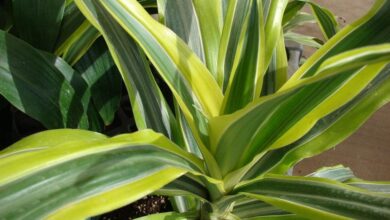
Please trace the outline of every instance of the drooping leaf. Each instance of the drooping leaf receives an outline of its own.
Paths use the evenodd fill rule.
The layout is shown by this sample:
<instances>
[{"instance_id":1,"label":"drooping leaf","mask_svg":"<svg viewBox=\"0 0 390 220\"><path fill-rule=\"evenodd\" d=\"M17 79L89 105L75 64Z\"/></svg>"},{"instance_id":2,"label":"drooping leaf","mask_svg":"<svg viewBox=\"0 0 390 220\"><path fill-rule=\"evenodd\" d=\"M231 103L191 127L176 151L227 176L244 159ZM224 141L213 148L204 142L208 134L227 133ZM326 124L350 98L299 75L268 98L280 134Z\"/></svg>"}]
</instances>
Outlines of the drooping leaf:
<instances>
[{"instance_id":1,"label":"drooping leaf","mask_svg":"<svg viewBox=\"0 0 390 220\"><path fill-rule=\"evenodd\" d=\"M151 131L146 130L138 133L117 136L113 138L87 141L87 139L80 141L69 139L70 143L53 143L47 148L37 151L28 151L3 157L0 162L3 171L0 175L0 200L3 205L0 208L0 213L2 217L14 219L40 219L44 218L67 219L78 219L85 218L106 212L120 207L138 199L158 189L189 171L202 172L202 165L199 160L182 150L164 137ZM29 145L40 146L36 142ZM21 161L31 161L25 164Z\"/></svg>"},{"instance_id":2,"label":"drooping leaf","mask_svg":"<svg viewBox=\"0 0 390 220\"><path fill-rule=\"evenodd\" d=\"M340 219L353 218L376 219L385 219L390 217L390 197L371 193L365 190L361 190L336 181L321 178L305 177L300 177L278 176L274 175L258 180L238 188L235 192L241 193L258 200L263 201L272 205L296 214L305 218L324 219Z\"/></svg>"},{"instance_id":3,"label":"drooping leaf","mask_svg":"<svg viewBox=\"0 0 390 220\"><path fill-rule=\"evenodd\" d=\"M289 1L284 12L282 23L283 26L290 22L290 21L300 13L301 9L305 6L306 2L298 0L292 0L294 1Z\"/></svg>"}]
</instances>

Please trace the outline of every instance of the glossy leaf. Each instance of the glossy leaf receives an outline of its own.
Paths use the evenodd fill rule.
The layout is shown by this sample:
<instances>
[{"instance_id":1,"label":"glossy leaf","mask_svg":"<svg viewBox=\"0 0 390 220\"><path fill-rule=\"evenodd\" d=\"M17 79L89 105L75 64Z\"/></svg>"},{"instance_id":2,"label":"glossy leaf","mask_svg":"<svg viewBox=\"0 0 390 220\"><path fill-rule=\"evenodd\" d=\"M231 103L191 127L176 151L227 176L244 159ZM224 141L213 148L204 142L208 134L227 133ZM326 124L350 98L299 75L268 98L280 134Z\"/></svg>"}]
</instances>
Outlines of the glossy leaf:
<instances>
[{"instance_id":1,"label":"glossy leaf","mask_svg":"<svg viewBox=\"0 0 390 220\"><path fill-rule=\"evenodd\" d=\"M61 25L65 7L65 0L43 0L39 1L31 0L13 0L12 4L13 12L13 21L17 30L19 37L37 48L51 52L54 48Z\"/></svg>"},{"instance_id":2,"label":"glossy leaf","mask_svg":"<svg viewBox=\"0 0 390 220\"><path fill-rule=\"evenodd\" d=\"M105 125L111 124L114 119L115 114L119 106L122 90L120 74L115 65L110 55L107 47L102 38L94 43L94 45L87 52L77 63L74 67L81 75L85 80L89 86L93 103L103 120Z\"/></svg>"},{"instance_id":3,"label":"glossy leaf","mask_svg":"<svg viewBox=\"0 0 390 220\"><path fill-rule=\"evenodd\" d=\"M275 93L288 79L288 60L286 48L285 43L286 36L282 33L278 41L277 45L275 49L266 73L264 77L264 81L262 89L262 96L263 96Z\"/></svg>"},{"instance_id":4,"label":"glossy leaf","mask_svg":"<svg viewBox=\"0 0 390 220\"><path fill-rule=\"evenodd\" d=\"M336 17L332 12L325 8L319 5L312 2L309 2L310 6L319 26L322 31L325 38L325 39L329 39L335 35L337 33L338 29L338 23L336 19Z\"/></svg>"},{"instance_id":5,"label":"glossy leaf","mask_svg":"<svg viewBox=\"0 0 390 220\"><path fill-rule=\"evenodd\" d=\"M390 24L390 20L387 14L390 7L390 1L384 0L378 0L367 14L358 20L347 26L341 30L330 40L306 61L302 66L292 77L286 84L285 87L301 78L309 77L315 74L318 68L324 61L330 57L349 50L361 47L389 42L389 38L387 37L390 31L386 27Z\"/></svg>"},{"instance_id":6,"label":"glossy leaf","mask_svg":"<svg viewBox=\"0 0 390 220\"><path fill-rule=\"evenodd\" d=\"M242 166L250 162L256 155L269 149L273 149L285 146L297 140L310 130L319 119L336 110L360 93L376 76L378 76L385 65L382 61L382 56L376 56L377 64L373 64L356 71L347 71L347 69L343 69L344 72L332 74L328 72L324 72L302 82L296 82L296 87L284 92L279 92L274 95L260 99L237 113L227 116L223 116L212 121L211 132L216 138L212 149L225 172L240 164ZM368 54L372 54L375 58L376 47L366 47L368 48L356 50L356 57L366 53L366 57L369 63L371 58ZM235 134L245 127L246 133L240 133L239 139ZM349 60L350 68L357 68L354 64L354 60ZM324 65L324 70L331 65L330 63ZM241 146L239 149L234 146ZM253 123L253 127L249 126Z\"/></svg>"},{"instance_id":7,"label":"glossy leaf","mask_svg":"<svg viewBox=\"0 0 390 220\"><path fill-rule=\"evenodd\" d=\"M69 64L73 65L88 51L95 41L100 35L100 34L89 22L85 21L64 43L63 47L59 48L58 52L62 54L63 59L69 63Z\"/></svg>"},{"instance_id":8,"label":"glossy leaf","mask_svg":"<svg viewBox=\"0 0 390 220\"><path fill-rule=\"evenodd\" d=\"M164 21L164 24L178 35L200 59L205 64L205 53L203 47L203 42L200 30L198 17L195 10L192 0L159 0L158 3L159 9L159 13L162 17Z\"/></svg>"},{"instance_id":9,"label":"glossy leaf","mask_svg":"<svg viewBox=\"0 0 390 220\"><path fill-rule=\"evenodd\" d=\"M163 137L151 131L145 131L134 134L118 136L110 139L91 141L75 141L67 143L55 144L41 151L31 151L7 156L0 161L3 171L0 176L0 200L3 205L0 209L1 216L7 218L29 219L34 218L79 219L100 214L127 204L152 192L189 171L201 172L202 166L197 159L182 150ZM19 163L20 160L31 161L30 163ZM9 200L16 201L10 204ZM48 181L42 182L42 178ZM62 181L58 182L59 177Z\"/></svg>"},{"instance_id":10,"label":"glossy leaf","mask_svg":"<svg viewBox=\"0 0 390 220\"><path fill-rule=\"evenodd\" d=\"M262 5L255 2L257 1L248 1L246 11L239 11L243 2L237 1L237 9L236 13L241 16L246 15L243 22L240 17L234 19L232 29L227 34L225 28L223 34L229 35L229 44L226 50L225 64L224 74L226 91L221 113L228 114L233 112L245 106L254 100L256 87L255 80L259 75L263 74L265 62L264 58L265 52L265 43L264 26L262 10ZM227 84L225 80L229 80Z\"/></svg>"},{"instance_id":11,"label":"glossy leaf","mask_svg":"<svg viewBox=\"0 0 390 220\"><path fill-rule=\"evenodd\" d=\"M222 33L218 56L218 64L217 81L221 88L224 88L224 92L228 85L230 77L235 71L242 54L245 50L245 46L243 43L246 38L246 32L248 29L250 19L252 16L255 23L255 14L251 13L253 7L256 12L257 8L253 4L254 1L249 0L239 1L230 1L228 6ZM259 33L254 33L255 37ZM259 39L259 36L256 38Z\"/></svg>"},{"instance_id":12,"label":"glossy leaf","mask_svg":"<svg viewBox=\"0 0 390 220\"><path fill-rule=\"evenodd\" d=\"M303 217L310 218L342 219L351 218L382 219L390 217L390 197L386 196L375 195L363 190L358 189L335 181L328 180L321 178L303 177L271 176L248 184L237 189L237 192L243 193L248 196L268 203L296 214Z\"/></svg>"},{"instance_id":13,"label":"glossy leaf","mask_svg":"<svg viewBox=\"0 0 390 220\"><path fill-rule=\"evenodd\" d=\"M322 45L320 40L314 37L304 35L292 32L288 32L284 35L285 39L286 40L293 41L302 45L308 46L316 48L320 48Z\"/></svg>"},{"instance_id":14,"label":"glossy leaf","mask_svg":"<svg viewBox=\"0 0 390 220\"><path fill-rule=\"evenodd\" d=\"M193 117L197 116L193 105L197 106L206 117L217 115L219 108L222 95L219 88L212 77L210 73L201 62L180 39L168 29L161 25L145 12L135 0L129 1L113 1L101 2L105 8L118 22L140 45L166 82L170 87L176 97L179 101L179 104L186 103L185 111L188 108L192 113ZM164 55L164 62L161 60Z\"/></svg>"},{"instance_id":15,"label":"glossy leaf","mask_svg":"<svg viewBox=\"0 0 390 220\"><path fill-rule=\"evenodd\" d=\"M198 20L203 42L204 52L205 53L206 65L209 70L216 80L217 78L217 68L218 54L220 42L224 20L224 14L223 10L226 0L210 0L206 1L202 0L193 0L193 5L195 9Z\"/></svg>"},{"instance_id":16,"label":"glossy leaf","mask_svg":"<svg viewBox=\"0 0 390 220\"><path fill-rule=\"evenodd\" d=\"M88 128L88 122L85 115L86 108L88 101L88 97L83 97L87 91L87 86L78 74L61 59L49 54L44 54L22 41L0 30L0 64L1 68L0 93L18 109L39 121L48 128L75 127L79 127Z\"/></svg>"},{"instance_id":17,"label":"glossy leaf","mask_svg":"<svg viewBox=\"0 0 390 220\"><path fill-rule=\"evenodd\" d=\"M272 55L269 51L273 51L276 46L281 35L282 27L282 23L285 9L286 9L288 2L287 0L274 1L266 0L264 3L264 15L266 19L265 26L265 32L266 36L265 45L265 49L266 53L264 54L265 66L264 64L263 74L259 74L257 77L256 88L256 97L259 97L261 95L265 71L267 70L268 66L271 61Z\"/></svg>"},{"instance_id":18,"label":"glossy leaf","mask_svg":"<svg viewBox=\"0 0 390 220\"><path fill-rule=\"evenodd\" d=\"M132 107L134 116L138 129L142 129L151 128L168 136L174 139L177 131L171 126L175 126L175 120L160 91L153 77L145 56L141 51L139 47L115 21L98 5L91 4L90 6L95 8L94 14L91 15L90 19L97 29L98 28L107 42L112 56L120 71L128 92Z\"/></svg>"},{"instance_id":19,"label":"glossy leaf","mask_svg":"<svg viewBox=\"0 0 390 220\"><path fill-rule=\"evenodd\" d=\"M271 172L284 173L291 167L304 158L310 157L318 154L336 145L346 138L359 128L375 111L390 101L389 90L390 92L390 75L389 68L386 68L376 79L372 81L371 85L364 90L355 98L346 105L333 113L317 122L310 132L294 143L284 148L269 152L268 158L269 162L262 164L264 161L260 162L256 169L257 171L262 172L270 167L275 166Z\"/></svg>"},{"instance_id":20,"label":"glossy leaf","mask_svg":"<svg viewBox=\"0 0 390 220\"><path fill-rule=\"evenodd\" d=\"M284 23L283 28L284 32L287 32L297 27L310 23L315 23L316 21L313 15L303 12L301 12L296 15L290 20L285 24Z\"/></svg>"}]
</instances>

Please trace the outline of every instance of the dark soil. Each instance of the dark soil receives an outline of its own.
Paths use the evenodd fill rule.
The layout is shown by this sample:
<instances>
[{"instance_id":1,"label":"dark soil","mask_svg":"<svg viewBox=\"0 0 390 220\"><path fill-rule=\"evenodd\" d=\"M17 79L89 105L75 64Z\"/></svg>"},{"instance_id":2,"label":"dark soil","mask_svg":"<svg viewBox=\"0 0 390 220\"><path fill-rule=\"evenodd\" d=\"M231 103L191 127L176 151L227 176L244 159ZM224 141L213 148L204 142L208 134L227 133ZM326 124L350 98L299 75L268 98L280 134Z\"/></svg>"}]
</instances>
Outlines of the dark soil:
<instances>
[{"instance_id":1,"label":"dark soil","mask_svg":"<svg viewBox=\"0 0 390 220\"><path fill-rule=\"evenodd\" d=\"M140 217L156 213L172 211L172 208L169 201L167 197L161 196L147 196L131 204L98 217L94 217L93 220L131 220Z\"/></svg>"}]
</instances>

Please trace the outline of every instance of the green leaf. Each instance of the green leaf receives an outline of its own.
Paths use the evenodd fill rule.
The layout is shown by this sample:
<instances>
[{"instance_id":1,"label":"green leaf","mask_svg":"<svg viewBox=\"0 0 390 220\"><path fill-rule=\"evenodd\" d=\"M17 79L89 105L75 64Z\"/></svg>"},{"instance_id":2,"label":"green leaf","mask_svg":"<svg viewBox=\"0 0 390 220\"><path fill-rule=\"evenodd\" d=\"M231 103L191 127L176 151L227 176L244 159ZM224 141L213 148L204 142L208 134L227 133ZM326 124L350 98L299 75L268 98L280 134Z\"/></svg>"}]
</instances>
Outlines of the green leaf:
<instances>
[{"instance_id":1,"label":"green leaf","mask_svg":"<svg viewBox=\"0 0 390 220\"><path fill-rule=\"evenodd\" d=\"M255 156L268 150L283 147L296 141L311 129L318 120L341 107L355 97L378 76L385 66L388 61L383 62L383 54L376 52L378 45L361 49L357 49L345 54L354 53L355 57L364 59L369 63L373 63L375 59L377 64L368 65L360 69L353 71L343 68L341 74L338 68L333 69L333 63L351 69L358 69L353 60L333 59L329 59L319 71L320 73L310 78L296 82L293 88L260 99L256 101L234 114L220 117L211 120L211 134L215 141L212 144L212 152L214 152L224 174L230 171L234 168L238 168L250 162ZM331 74L327 69L331 69L337 73ZM383 49L387 50L388 45L382 45ZM340 63L330 62L336 60L340 61ZM337 57L344 57L343 53ZM245 133L239 132L243 130L247 131ZM364 63L359 61L360 66ZM240 134L238 138L236 134Z\"/></svg>"},{"instance_id":2,"label":"green leaf","mask_svg":"<svg viewBox=\"0 0 390 220\"><path fill-rule=\"evenodd\" d=\"M221 91L210 73L194 53L192 53L185 43L171 31L157 22L135 1L110 1L99 3L94 1L78 0L76 2L81 10L95 27L100 26L94 14L97 8L106 15L105 18L110 18L111 15L115 19L104 19L112 25L102 25L105 27L118 27L112 24L118 24L130 34L140 46L157 69L162 77L168 85L181 108L194 134L209 170L215 176L219 176L218 168L213 157L203 145L208 143L208 137L207 118L217 115L219 112L222 96ZM119 43L123 41L112 41Z\"/></svg>"},{"instance_id":3,"label":"green leaf","mask_svg":"<svg viewBox=\"0 0 390 220\"><path fill-rule=\"evenodd\" d=\"M193 117L199 117L198 114L203 114L207 117L218 115L220 105L222 98L221 91L210 73L202 63L186 45L183 41L178 38L174 33L154 20L135 0L129 1L109 1L101 2L102 5L113 17L135 40L143 49L150 60L170 87L179 103L187 115L190 111ZM81 10L85 13L89 19L90 15L84 1L78 0L76 2Z\"/></svg>"},{"instance_id":4,"label":"green leaf","mask_svg":"<svg viewBox=\"0 0 390 220\"><path fill-rule=\"evenodd\" d=\"M56 52L62 54L63 59L69 63L69 64L74 65L88 50L92 46L95 41L100 35L100 34L88 21L84 21L84 22L64 43Z\"/></svg>"},{"instance_id":5,"label":"green leaf","mask_svg":"<svg viewBox=\"0 0 390 220\"><path fill-rule=\"evenodd\" d=\"M363 90L360 94L341 108L320 120L316 124L308 133L299 140L286 147L272 151L262 160L255 166L251 172L255 172L252 175L256 176L268 169L272 168L272 173L284 173L302 159L316 155L336 145L348 137L355 131L378 109L390 101L390 70L388 66L382 73L375 78L367 88Z\"/></svg>"},{"instance_id":6,"label":"green leaf","mask_svg":"<svg viewBox=\"0 0 390 220\"><path fill-rule=\"evenodd\" d=\"M265 72L267 69L272 57L273 53L268 51L274 51L274 49L277 45L279 41L280 34L282 30L282 22L285 10L287 6L288 2L287 0L271 1L273 0L265 0L263 9L264 9L264 17L266 18L265 25L265 37L266 35L265 44L265 49L266 53L264 55L265 64L261 74L257 75L256 88L256 97L259 97L261 95L264 77Z\"/></svg>"},{"instance_id":7,"label":"green leaf","mask_svg":"<svg viewBox=\"0 0 390 220\"><path fill-rule=\"evenodd\" d=\"M66 3L65 9L63 17L56 44L56 55L60 55L62 51L58 48L65 48L66 46L65 47L66 42L83 23L85 20L84 16L82 14L73 1Z\"/></svg>"},{"instance_id":8,"label":"green leaf","mask_svg":"<svg viewBox=\"0 0 390 220\"><path fill-rule=\"evenodd\" d=\"M203 201L204 202L208 202L207 200L208 196L208 192L206 186L195 177L194 176L184 175L177 179L164 186L164 187L155 192L155 194L159 195L178 196L186 196L195 198Z\"/></svg>"},{"instance_id":9,"label":"green leaf","mask_svg":"<svg viewBox=\"0 0 390 220\"><path fill-rule=\"evenodd\" d=\"M201 35L199 23L194 6L191 0L158 0L159 13L163 18L165 25L177 34L189 47L200 59L205 64L205 55L203 47L203 41Z\"/></svg>"},{"instance_id":10,"label":"green leaf","mask_svg":"<svg viewBox=\"0 0 390 220\"><path fill-rule=\"evenodd\" d=\"M86 94L88 88L82 78L76 74L74 70L61 59L51 55L42 53L24 42L0 30L0 78L0 93L17 108L40 122L47 128L76 127L88 128L88 122L85 115L86 107L88 105L89 99Z\"/></svg>"},{"instance_id":11,"label":"green leaf","mask_svg":"<svg viewBox=\"0 0 390 220\"><path fill-rule=\"evenodd\" d=\"M220 51L221 55L226 52L225 58L223 74L224 80L224 87L227 87L221 113L228 114L240 109L255 99L256 81L257 76L263 74L264 64L265 46L264 25L262 13L262 4L257 5L257 1L247 1L247 6L243 9L244 4L240 1L236 1L236 8L234 14L232 26L230 30L225 28L222 37L228 35L229 41L225 51ZM228 17L231 16L229 11Z\"/></svg>"},{"instance_id":12,"label":"green leaf","mask_svg":"<svg viewBox=\"0 0 390 220\"><path fill-rule=\"evenodd\" d=\"M358 179L351 179L346 182L346 184L356 187L368 190L372 192L381 193L385 194L390 195L390 182L369 181L366 181Z\"/></svg>"},{"instance_id":13,"label":"green leaf","mask_svg":"<svg viewBox=\"0 0 390 220\"><path fill-rule=\"evenodd\" d=\"M390 197L376 194L372 194L367 191L363 190L340 183L336 181L321 178L305 177L299 177L279 176L275 175L254 181L236 189L235 193L241 193L245 195L265 202L303 217L314 219L342 219L353 218L376 219L385 219L390 217Z\"/></svg>"},{"instance_id":14,"label":"green leaf","mask_svg":"<svg viewBox=\"0 0 390 220\"><path fill-rule=\"evenodd\" d=\"M245 199L237 199L237 195L235 199L234 197L233 199L235 203L233 211L233 213L242 219L256 219L257 216L260 219L265 218L269 216L271 216L291 215L291 214L285 211L264 202L253 199L246 197L243 198Z\"/></svg>"},{"instance_id":15,"label":"green leaf","mask_svg":"<svg viewBox=\"0 0 390 220\"><path fill-rule=\"evenodd\" d=\"M198 20L201 33L207 67L215 79L217 79L218 54L220 43L223 25L224 21L223 8L226 3L226 0L210 0L206 1L202 0L193 0L193 5L195 9Z\"/></svg>"},{"instance_id":16,"label":"green leaf","mask_svg":"<svg viewBox=\"0 0 390 220\"><path fill-rule=\"evenodd\" d=\"M322 45L320 40L314 37L309 36L296 33L292 32L288 32L284 34L285 40L293 41L303 45L312 47L316 48L320 48Z\"/></svg>"},{"instance_id":17,"label":"green leaf","mask_svg":"<svg viewBox=\"0 0 390 220\"><path fill-rule=\"evenodd\" d=\"M340 182L344 182L349 179L354 178L354 175L352 171L348 168L341 165L337 165L339 166L327 167L325 167L318 170L306 176L313 177L317 177L335 180Z\"/></svg>"},{"instance_id":18,"label":"green leaf","mask_svg":"<svg viewBox=\"0 0 390 220\"><path fill-rule=\"evenodd\" d=\"M306 2L305 1L295 0L291 0L293 1L289 1L284 12L282 23L283 27L284 26L287 24L298 15L302 8L305 6Z\"/></svg>"},{"instance_id":19,"label":"green leaf","mask_svg":"<svg viewBox=\"0 0 390 220\"><path fill-rule=\"evenodd\" d=\"M80 219L104 213L128 204L158 189L189 171L194 172L203 172L202 163L196 158L182 150L164 137L149 130L136 133L117 136L109 139L90 141L78 141L69 139L69 142L59 143L39 151L32 151L11 155L1 159L0 163L5 172L0 173L0 202L5 205L0 206L0 213L2 217L13 219L42 219L46 218L61 219Z\"/></svg>"},{"instance_id":20,"label":"green leaf","mask_svg":"<svg viewBox=\"0 0 390 220\"><path fill-rule=\"evenodd\" d=\"M285 85L287 88L291 82L292 83L300 79L314 75L321 64L328 58L351 49L372 45L390 42L388 36L390 32L386 27L390 24L390 20L387 14L390 8L390 2L386 0L377 0L370 11L364 16L341 30L331 39L305 62L302 66L291 78Z\"/></svg>"},{"instance_id":21,"label":"green leaf","mask_svg":"<svg viewBox=\"0 0 390 220\"><path fill-rule=\"evenodd\" d=\"M283 31L286 32L287 32L299 26L309 23L315 23L316 21L313 15L304 12L300 12L290 20L290 21L283 25Z\"/></svg>"},{"instance_id":22,"label":"green leaf","mask_svg":"<svg viewBox=\"0 0 390 220\"><path fill-rule=\"evenodd\" d=\"M251 0L247 0L241 1L233 0L229 1L221 38L218 56L217 81L224 92L228 86L229 81L235 70L245 51L246 46L244 42L249 34L247 32L250 20L253 20L251 24L257 24L256 18L258 20L257 13L258 15L256 4ZM263 30L255 30L252 34L255 34L253 41L253 43L258 42L255 40L262 40L258 32ZM249 48L256 52L258 47L254 44L249 46L255 46L255 48ZM262 27L262 23L258 23L255 27L260 26L259 29Z\"/></svg>"},{"instance_id":23,"label":"green leaf","mask_svg":"<svg viewBox=\"0 0 390 220\"><path fill-rule=\"evenodd\" d=\"M329 10L319 5L312 2L308 2L310 5L313 13L325 38L327 40L334 36L337 33L338 29L338 23L336 19L336 16Z\"/></svg>"},{"instance_id":24,"label":"green leaf","mask_svg":"<svg viewBox=\"0 0 390 220\"><path fill-rule=\"evenodd\" d=\"M17 154L25 153L31 151L38 151L67 142L73 142L71 141L78 142L87 141L91 142L106 139L106 137L100 133L96 133L89 131L69 129L62 129L60 130L50 130L43 132L34 134L22 139L10 146L0 152L0 158L12 155Z\"/></svg>"},{"instance_id":25,"label":"green leaf","mask_svg":"<svg viewBox=\"0 0 390 220\"><path fill-rule=\"evenodd\" d=\"M82 76L85 80L90 88L91 96L94 104L104 122L105 126L111 124L114 119L115 114L119 106L122 90L120 74L115 65L115 64L110 55L107 47L103 39L98 39L82 58L77 63L74 67Z\"/></svg>"},{"instance_id":26,"label":"green leaf","mask_svg":"<svg viewBox=\"0 0 390 220\"><path fill-rule=\"evenodd\" d=\"M150 128L162 133L173 139L177 138L176 122L154 79L146 58L139 47L127 34L112 18L108 13L102 10L101 6L93 4L89 6L94 9L95 14L91 14L91 18L93 22L100 31L108 44L112 56L120 71L128 92L133 111L134 116L138 129L143 129Z\"/></svg>"},{"instance_id":27,"label":"green leaf","mask_svg":"<svg viewBox=\"0 0 390 220\"><path fill-rule=\"evenodd\" d=\"M285 38L283 32L281 32L281 35L278 41L278 43L275 49L266 73L264 77L264 81L262 90L262 96L263 96L275 93L287 80L288 76L288 64L286 48L285 43Z\"/></svg>"},{"instance_id":28,"label":"green leaf","mask_svg":"<svg viewBox=\"0 0 390 220\"><path fill-rule=\"evenodd\" d=\"M60 29L65 7L65 0L42 0L38 1L32 0L13 0L12 4L13 12L13 21L20 38L24 40L39 49L51 52L53 51Z\"/></svg>"}]
</instances>

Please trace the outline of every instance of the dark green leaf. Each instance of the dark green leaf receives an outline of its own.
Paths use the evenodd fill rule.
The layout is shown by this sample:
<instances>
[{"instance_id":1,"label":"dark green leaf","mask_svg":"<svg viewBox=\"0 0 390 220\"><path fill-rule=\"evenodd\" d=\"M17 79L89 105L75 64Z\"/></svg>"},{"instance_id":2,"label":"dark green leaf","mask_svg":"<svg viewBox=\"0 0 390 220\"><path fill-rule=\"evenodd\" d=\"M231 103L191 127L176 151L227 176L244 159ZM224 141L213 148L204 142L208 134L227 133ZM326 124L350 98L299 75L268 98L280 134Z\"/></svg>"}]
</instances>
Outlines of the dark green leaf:
<instances>
[{"instance_id":1,"label":"dark green leaf","mask_svg":"<svg viewBox=\"0 0 390 220\"><path fill-rule=\"evenodd\" d=\"M65 0L42 0L38 1L34 0L14 0L12 1L14 23L20 38L31 44L33 46L39 49L51 52L53 51L60 29L65 7Z\"/></svg>"},{"instance_id":2,"label":"dark green leaf","mask_svg":"<svg viewBox=\"0 0 390 220\"><path fill-rule=\"evenodd\" d=\"M122 90L122 80L119 72L116 67L114 62L103 39L98 39L93 45L74 67L80 73L87 83L90 88L91 96L95 107L104 121L105 125L109 125L113 121L115 113L118 109Z\"/></svg>"}]
</instances>

